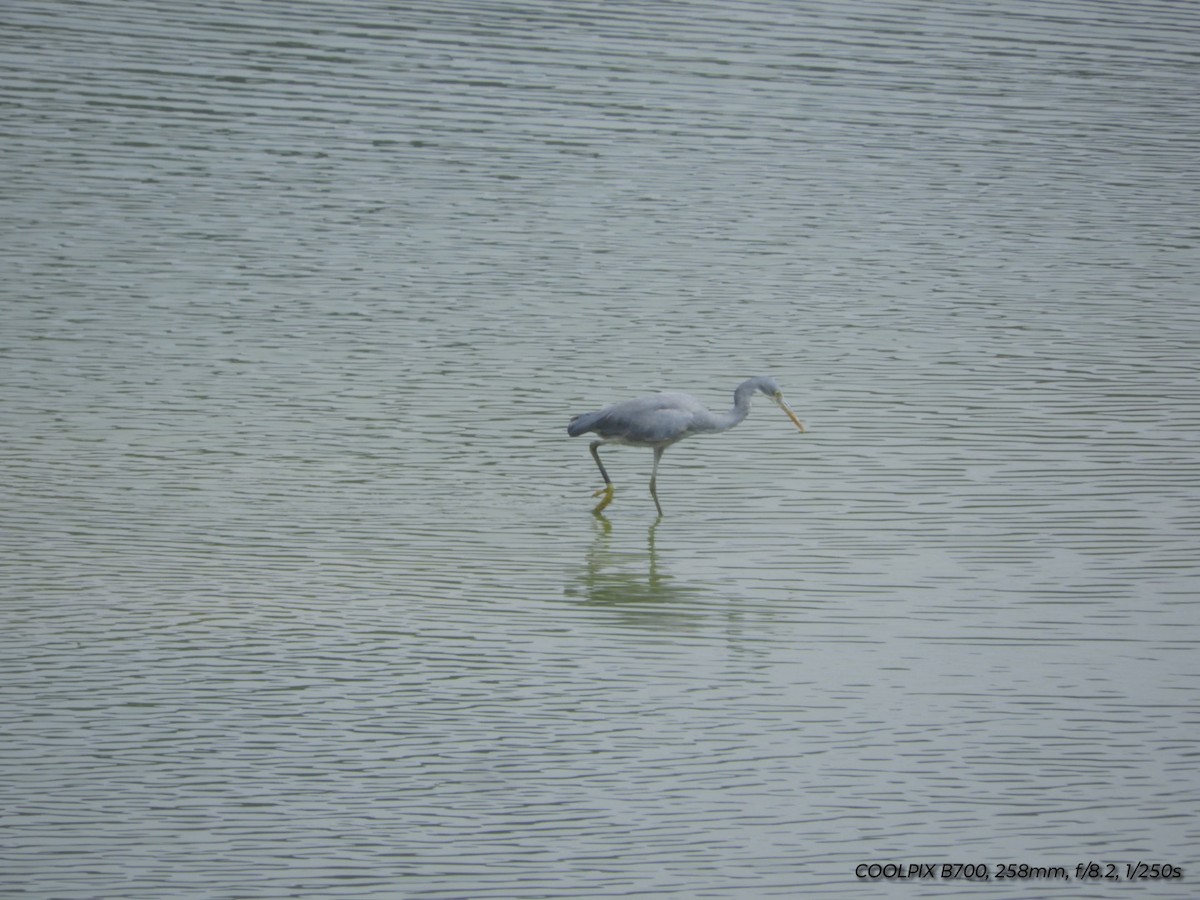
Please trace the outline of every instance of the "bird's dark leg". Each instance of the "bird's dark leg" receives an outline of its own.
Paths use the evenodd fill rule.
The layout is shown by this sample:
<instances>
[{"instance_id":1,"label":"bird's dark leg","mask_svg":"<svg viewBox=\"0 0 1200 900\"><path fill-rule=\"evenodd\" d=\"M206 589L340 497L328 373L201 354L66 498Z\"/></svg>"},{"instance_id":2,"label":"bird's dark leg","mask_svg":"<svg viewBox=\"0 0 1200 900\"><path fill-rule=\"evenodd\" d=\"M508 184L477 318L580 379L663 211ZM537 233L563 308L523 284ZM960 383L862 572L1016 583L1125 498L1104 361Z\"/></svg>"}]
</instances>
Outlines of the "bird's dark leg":
<instances>
[{"instance_id":1,"label":"bird's dark leg","mask_svg":"<svg viewBox=\"0 0 1200 900\"><path fill-rule=\"evenodd\" d=\"M614 487L598 454L598 448L604 441L597 440L590 443L590 450L605 482L605 487L595 492L593 496L604 496L600 502L593 510L593 514L599 514L613 501Z\"/></svg>"},{"instance_id":2,"label":"bird's dark leg","mask_svg":"<svg viewBox=\"0 0 1200 900\"><path fill-rule=\"evenodd\" d=\"M660 517L664 514L656 492L656 478L658 466L665 449L662 445L654 448L654 458L652 471L652 475L650 481L650 492L654 501Z\"/></svg>"}]
</instances>

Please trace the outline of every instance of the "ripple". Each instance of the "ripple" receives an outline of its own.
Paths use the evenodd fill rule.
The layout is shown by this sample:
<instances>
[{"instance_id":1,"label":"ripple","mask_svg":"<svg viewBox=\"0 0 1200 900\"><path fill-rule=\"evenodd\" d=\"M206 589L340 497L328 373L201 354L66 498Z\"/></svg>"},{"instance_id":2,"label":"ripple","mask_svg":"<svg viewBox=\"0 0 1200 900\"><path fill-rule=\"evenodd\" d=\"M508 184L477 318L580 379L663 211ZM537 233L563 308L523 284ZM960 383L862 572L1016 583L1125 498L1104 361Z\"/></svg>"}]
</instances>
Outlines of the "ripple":
<instances>
[{"instance_id":1,"label":"ripple","mask_svg":"<svg viewBox=\"0 0 1200 900\"><path fill-rule=\"evenodd\" d=\"M1014 9L920 10L884 2L848 11L752 2L664 10L582 3L373 6L196 3L165 14L160 4L98 2L63 16L20 2L5 11L5 277L0 636L0 766L7 888L31 895L393 897L862 895L852 869L864 859L954 857L1061 865L1083 858L1187 862L1196 843L1194 762L1200 322L1195 308L1195 15L1181 4L1033 3ZM597 475L585 445L563 434L570 414L653 389L687 389L719 409L742 378L773 372L812 431L801 436L766 405L731 432L672 446L660 472L661 522L648 495L649 451L615 449L608 463L618 494L602 520L589 516Z\"/></svg>"}]
</instances>

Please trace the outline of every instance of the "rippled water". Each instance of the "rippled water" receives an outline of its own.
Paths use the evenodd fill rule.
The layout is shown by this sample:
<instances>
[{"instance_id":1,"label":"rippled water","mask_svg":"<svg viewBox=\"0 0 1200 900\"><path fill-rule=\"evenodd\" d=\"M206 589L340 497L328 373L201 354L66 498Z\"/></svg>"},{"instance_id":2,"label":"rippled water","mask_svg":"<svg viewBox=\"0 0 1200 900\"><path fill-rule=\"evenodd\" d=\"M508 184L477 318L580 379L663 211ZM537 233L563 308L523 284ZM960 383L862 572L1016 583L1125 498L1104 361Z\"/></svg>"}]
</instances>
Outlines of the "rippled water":
<instances>
[{"instance_id":1,"label":"rippled water","mask_svg":"<svg viewBox=\"0 0 1200 900\"><path fill-rule=\"evenodd\" d=\"M1200 870L1196 746L1200 692L1200 334L1197 178L1200 14L1186 4L621 3L425 4L7 3L0 39L4 105L0 477L0 888L9 897L557 897L982 896L980 884L862 882L858 863L1024 863L1070 871L1008 887L1024 896L1081 896L1077 863L1171 862L1185 879L1142 886L1155 896L1191 896ZM617 498L603 519L589 515L599 478L584 441L566 438L568 416L651 389L683 388L724 409L738 380L771 372L812 430L803 436L765 402L736 431L671 447L659 475L660 521L648 496L649 450L608 451Z\"/></svg>"}]
</instances>

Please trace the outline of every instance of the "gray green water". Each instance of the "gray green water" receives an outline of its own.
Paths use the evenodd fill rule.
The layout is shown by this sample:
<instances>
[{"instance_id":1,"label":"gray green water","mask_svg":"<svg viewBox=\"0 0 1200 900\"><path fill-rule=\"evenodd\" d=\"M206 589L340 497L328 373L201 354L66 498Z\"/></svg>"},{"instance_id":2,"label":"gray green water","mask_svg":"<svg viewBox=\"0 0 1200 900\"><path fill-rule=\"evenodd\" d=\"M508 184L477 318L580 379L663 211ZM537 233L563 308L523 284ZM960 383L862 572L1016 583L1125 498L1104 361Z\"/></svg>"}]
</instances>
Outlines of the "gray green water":
<instances>
[{"instance_id":1,"label":"gray green water","mask_svg":"<svg viewBox=\"0 0 1200 900\"><path fill-rule=\"evenodd\" d=\"M1200 717L1200 258L1199 254L1200 14L1187 4L625 3L135 3L10 3L4 8L0 377L0 891L11 897L606 897L983 896L980 884L860 882L859 862L1009 862L1074 869L1077 862L1167 862L1185 868L1184 883L1142 885L1153 896L1191 897L1200 871L1196 747ZM566 438L569 415L652 389L683 388L722 409L738 380L771 372L812 431L802 436L766 402L733 432L672 447L660 472L661 522L646 491L649 451L611 451L617 497L603 521L589 515L598 478L584 441ZM1084 885L1041 879L1008 889L1023 896L1081 897Z\"/></svg>"}]
</instances>

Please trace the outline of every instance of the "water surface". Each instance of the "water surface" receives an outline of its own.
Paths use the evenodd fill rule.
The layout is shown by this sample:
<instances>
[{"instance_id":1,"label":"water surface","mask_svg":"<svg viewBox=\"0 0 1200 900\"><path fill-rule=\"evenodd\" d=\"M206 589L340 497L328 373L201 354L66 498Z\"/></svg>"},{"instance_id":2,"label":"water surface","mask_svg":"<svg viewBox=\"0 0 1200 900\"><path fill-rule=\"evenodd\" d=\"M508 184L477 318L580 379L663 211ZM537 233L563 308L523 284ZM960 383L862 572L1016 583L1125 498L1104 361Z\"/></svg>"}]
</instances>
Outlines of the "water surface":
<instances>
[{"instance_id":1,"label":"water surface","mask_svg":"<svg viewBox=\"0 0 1200 900\"><path fill-rule=\"evenodd\" d=\"M1077 897L1076 863L1156 861L1184 867L1184 883L1141 885L1157 896L1189 896L1196 873L1200 419L1196 160L1199 16L1180 3L1028 3L1017 6L747 3L358 4L9 4L0 45L5 113L2 266L0 608L0 886L12 897L479 897L981 895L982 885L863 883L853 873L863 861L1063 865L1073 880L1013 884L1007 894ZM673 446L658 477L663 520L648 497L649 450L608 451L617 498L601 520L589 515L599 478L583 441L565 436L569 416L652 389L685 388L720 409L743 377L771 372L812 430L802 436L765 401L732 433Z\"/></svg>"}]
</instances>

